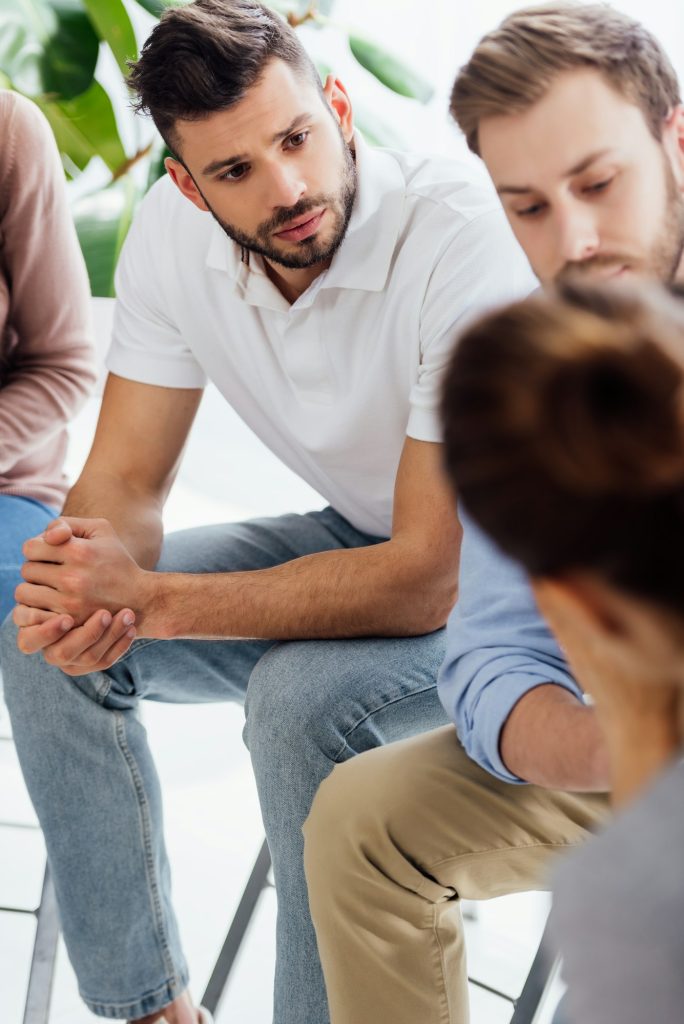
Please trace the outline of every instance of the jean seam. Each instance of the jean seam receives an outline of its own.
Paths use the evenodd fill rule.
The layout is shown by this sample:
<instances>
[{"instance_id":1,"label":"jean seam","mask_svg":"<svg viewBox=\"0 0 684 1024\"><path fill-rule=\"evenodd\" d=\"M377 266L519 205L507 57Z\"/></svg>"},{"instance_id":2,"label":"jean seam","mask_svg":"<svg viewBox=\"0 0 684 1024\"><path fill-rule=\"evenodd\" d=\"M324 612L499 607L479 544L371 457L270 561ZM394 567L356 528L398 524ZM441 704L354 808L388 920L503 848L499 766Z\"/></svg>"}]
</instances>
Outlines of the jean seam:
<instances>
[{"instance_id":1,"label":"jean seam","mask_svg":"<svg viewBox=\"0 0 684 1024\"><path fill-rule=\"evenodd\" d=\"M429 691L436 689L436 682L418 690L414 690L409 693L405 693L374 708L366 713L354 723L355 724L343 734L343 741L338 751L332 758L333 763L339 763L345 748L349 745L348 741L353 732L374 715L408 698L412 698Z\"/></svg>"},{"instance_id":2,"label":"jean seam","mask_svg":"<svg viewBox=\"0 0 684 1024\"><path fill-rule=\"evenodd\" d=\"M140 816L141 835L143 843L145 867L152 907L164 969L173 979L173 984L177 983L177 975L170 950L168 937L165 929L158 881L155 875L149 807L142 777L134 757L126 741L124 714L117 711L115 715L115 728L117 741L130 773L137 799Z\"/></svg>"},{"instance_id":3,"label":"jean seam","mask_svg":"<svg viewBox=\"0 0 684 1024\"><path fill-rule=\"evenodd\" d=\"M115 1014L116 1018L136 1016L143 1016L157 1010L147 1008L151 1003L156 1002L159 997L169 997L168 1002L173 1001L187 987L188 979L183 976L179 977L174 970L172 977L150 992L146 992L141 998L123 1003L105 1002L91 998L86 992L79 988L79 993L90 1010L100 1016L111 1013Z\"/></svg>"}]
</instances>

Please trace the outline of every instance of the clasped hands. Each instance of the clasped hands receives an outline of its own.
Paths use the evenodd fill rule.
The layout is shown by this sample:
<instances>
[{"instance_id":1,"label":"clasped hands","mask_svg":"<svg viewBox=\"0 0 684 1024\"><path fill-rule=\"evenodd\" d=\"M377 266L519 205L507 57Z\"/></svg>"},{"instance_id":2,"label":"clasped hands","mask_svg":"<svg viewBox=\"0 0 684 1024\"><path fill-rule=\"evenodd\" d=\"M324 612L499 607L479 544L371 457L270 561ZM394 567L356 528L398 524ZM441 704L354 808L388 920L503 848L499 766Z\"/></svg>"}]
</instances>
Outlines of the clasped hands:
<instances>
[{"instance_id":1,"label":"clasped hands","mask_svg":"<svg viewBox=\"0 0 684 1024\"><path fill-rule=\"evenodd\" d=\"M17 643L21 651L27 654L41 651L45 660L73 676L108 668L128 650L136 637L140 635L149 588L146 584L152 575L139 567L107 520L61 517L48 526L42 534L25 542L23 552L27 560L22 567L23 582L16 588L13 620L19 628Z\"/></svg>"}]
</instances>

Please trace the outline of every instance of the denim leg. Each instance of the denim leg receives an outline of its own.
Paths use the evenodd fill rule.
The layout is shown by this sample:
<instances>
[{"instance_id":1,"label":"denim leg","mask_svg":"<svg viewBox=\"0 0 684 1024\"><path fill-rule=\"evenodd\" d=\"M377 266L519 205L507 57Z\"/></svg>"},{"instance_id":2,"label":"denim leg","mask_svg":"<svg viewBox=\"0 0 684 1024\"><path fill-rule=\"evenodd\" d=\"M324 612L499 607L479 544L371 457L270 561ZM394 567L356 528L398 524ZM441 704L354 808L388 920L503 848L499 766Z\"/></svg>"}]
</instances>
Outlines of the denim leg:
<instances>
[{"instance_id":1,"label":"denim leg","mask_svg":"<svg viewBox=\"0 0 684 1024\"><path fill-rule=\"evenodd\" d=\"M56 517L57 511L33 499L14 495L0 494L0 622L7 616L14 604L14 590L21 581L20 569L24 560L21 549L23 542L29 538L40 533L50 521Z\"/></svg>"},{"instance_id":2,"label":"denim leg","mask_svg":"<svg viewBox=\"0 0 684 1024\"><path fill-rule=\"evenodd\" d=\"M24 656L17 649L14 625L8 620L1 635L7 697L17 750L30 794L44 832L55 883L64 935L83 998L96 1015L111 1018L139 1017L160 1009L184 990L188 977L171 902L169 869L163 839L162 807L158 779L137 710L140 698L189 703L243 698L252 668L272 644L268 641L139 641L110 671L72 678L45 663L40 655ZM159 567L162 571L215 572L267 567L308 552L372 543L329 509L319 513L188 531L169 537Z\"/></svg>"},{"instance_id":3,"label":"denim leg","mask_svg":"<svg viewBox=\"0 0 684 1024\"><path fill-rule=\"evenodd\" d=\"M251 674L247 695L245 737L250 752L273 863L278 903L274 1024L324 1024L329 1020L325 989L309 907L303 865L303 825L319 785L337 763L376 746L444 725L447 719L436 693L436 675L444 655L444 630L417 638L290 642L274 645L260 660Z\"/></svg>"}]
</instances>

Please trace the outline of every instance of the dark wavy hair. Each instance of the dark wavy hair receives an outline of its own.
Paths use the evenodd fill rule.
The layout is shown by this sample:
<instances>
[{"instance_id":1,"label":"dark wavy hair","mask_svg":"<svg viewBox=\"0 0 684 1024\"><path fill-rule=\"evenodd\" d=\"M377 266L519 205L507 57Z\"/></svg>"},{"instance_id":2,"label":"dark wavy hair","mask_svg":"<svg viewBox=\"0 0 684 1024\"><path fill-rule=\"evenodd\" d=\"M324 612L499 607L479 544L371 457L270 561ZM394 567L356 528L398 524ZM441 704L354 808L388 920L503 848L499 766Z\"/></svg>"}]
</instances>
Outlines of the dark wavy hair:
<instances>
[{"instance_id":1,"label":"dark wavy hair","mask_svg":"<svg viewBox=\"0 0 684 1024\"><path fill-rule=\"evenodd\" d=\"M170 150L178 156L177 120L200 120L210 114L230 107L244 97L246 92L259 81L268 62L273 59L280 59L322 89L321 82L316 69L296 33L283 18L256 0L196 0L190 4L166 10L146 41L138 61L129 63L128 85L135 95L134 106L138 112L149 113Z\"/></svg>"},{"instance_id":2,"label":"dark wavy hair","mask_svg":"<svg viewBox=\"0 0 684 1024\"><path fill-rule=\"evenodd\" d=\"M492 313L470 327L458 342L446 377L442 404L447 468L464 508L506 553L518 560L535 577L554 577L572 569L592 569L619 587L680 611L684 610L684 303L660 287L624 288L569 283Z\"/></svg>"}]
</instances>

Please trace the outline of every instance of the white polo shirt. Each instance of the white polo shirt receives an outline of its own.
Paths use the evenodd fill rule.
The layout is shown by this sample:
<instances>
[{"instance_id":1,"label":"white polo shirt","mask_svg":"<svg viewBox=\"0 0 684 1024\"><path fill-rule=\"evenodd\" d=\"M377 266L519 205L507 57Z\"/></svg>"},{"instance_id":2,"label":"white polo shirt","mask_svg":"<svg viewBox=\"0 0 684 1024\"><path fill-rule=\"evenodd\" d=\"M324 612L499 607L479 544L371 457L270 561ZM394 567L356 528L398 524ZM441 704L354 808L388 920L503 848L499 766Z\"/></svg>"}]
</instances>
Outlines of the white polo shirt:
<instances>
[{"instance_id":1,"label":"white polo shirt","mask_svg":"<svg viewBox=\"0 0 684 1024\"><path fill-rule=\"evenodd\" d=\"M491 186L467 165L371 148L356 137L358 191L346 237L331 264L291 306L268 279L260 257L241 258L241 250L210 217L184 198L167 177L156 183L142 202L123 249L116 277L117 299L112 344L106 365L114 374L142 383L179 388L200 388L210 379L261 440L359 530L379 536L391 535L393 493L397 467L405 437L434 442L442 440L438 414L440 379L460 324L469 316L533 290L537 283L510 229Z\"/></svg>"}]
</instances>

